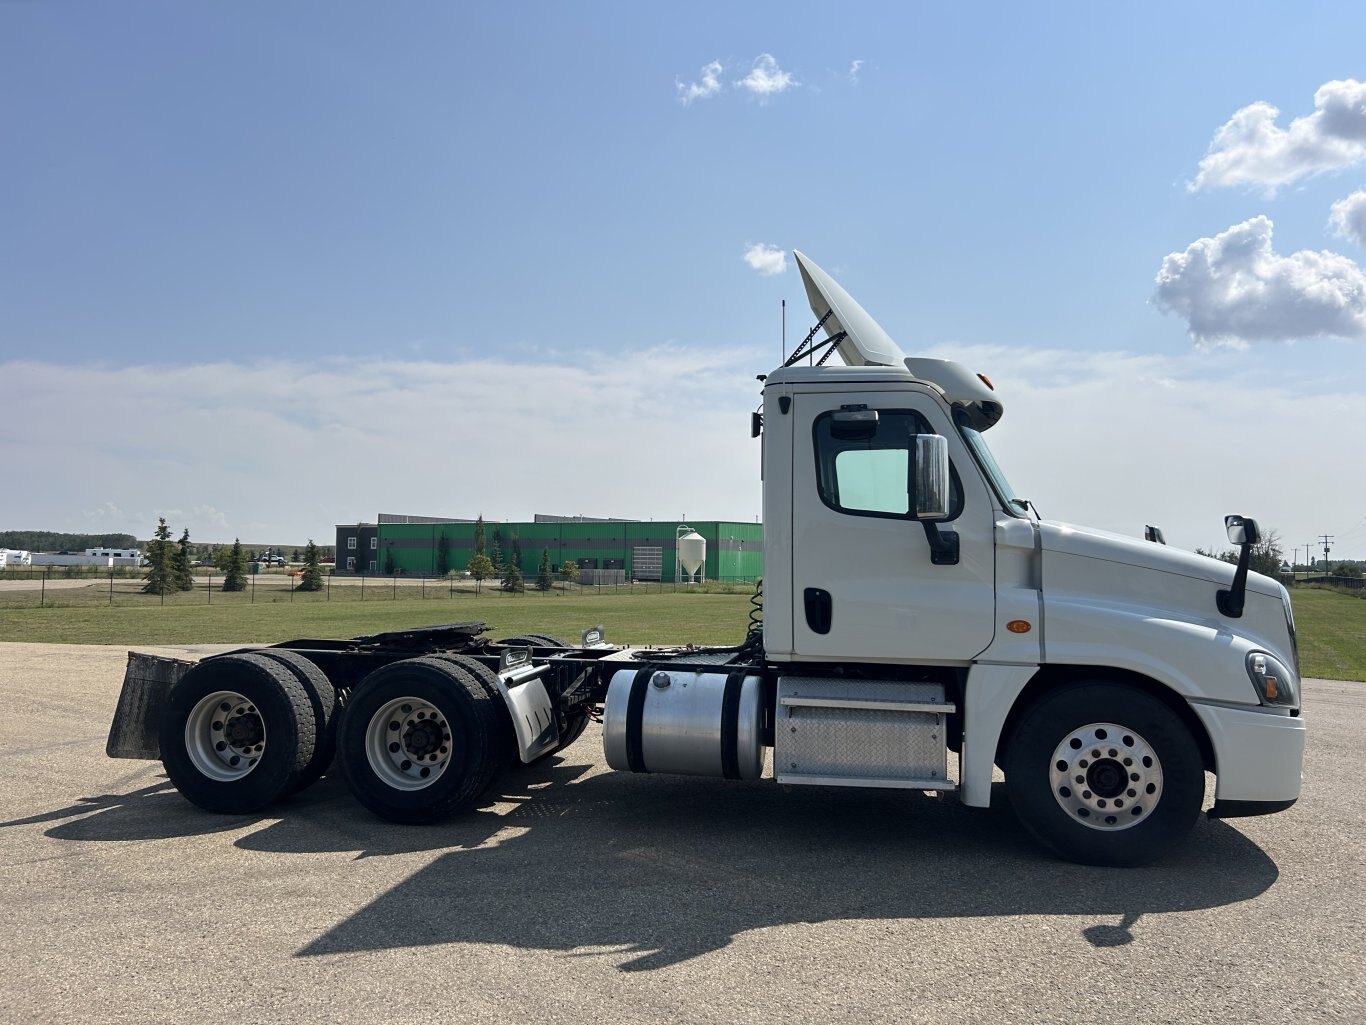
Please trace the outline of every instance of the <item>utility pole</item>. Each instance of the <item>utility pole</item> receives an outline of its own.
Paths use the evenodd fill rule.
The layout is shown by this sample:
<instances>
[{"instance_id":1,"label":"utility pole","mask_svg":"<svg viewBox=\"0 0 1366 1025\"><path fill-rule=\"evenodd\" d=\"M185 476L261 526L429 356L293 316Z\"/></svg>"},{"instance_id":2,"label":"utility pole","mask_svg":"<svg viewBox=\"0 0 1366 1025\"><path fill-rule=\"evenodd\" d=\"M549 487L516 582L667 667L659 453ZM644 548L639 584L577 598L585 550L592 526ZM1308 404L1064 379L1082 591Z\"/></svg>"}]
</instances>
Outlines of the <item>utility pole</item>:
<instances>
[{"instance_id":1,"label":"utility pole","mask_svg":"<svg viewBox=\"0 0 1366 1025\"><path fill-rule=\"evenodd\" d=\"M1321 538L1325 561L1324 570L1326 575L1328 571L1328 558L1330 547L1329 542L1333 540L1334 536L1323 534Z\"/></svg>"},{"instance_id":2,"label":"utility pole","mask_svg":"<svg viewBox=\"0 0 1366 1025\"><path fill-rule=\"evenodd\" d=\"M1311 549L1310 545L1306 544L1305 548L1306 552L1306 569L1312 568L1308 565L1310 558L1309 553Z\"/></svg>"}]
</instances>

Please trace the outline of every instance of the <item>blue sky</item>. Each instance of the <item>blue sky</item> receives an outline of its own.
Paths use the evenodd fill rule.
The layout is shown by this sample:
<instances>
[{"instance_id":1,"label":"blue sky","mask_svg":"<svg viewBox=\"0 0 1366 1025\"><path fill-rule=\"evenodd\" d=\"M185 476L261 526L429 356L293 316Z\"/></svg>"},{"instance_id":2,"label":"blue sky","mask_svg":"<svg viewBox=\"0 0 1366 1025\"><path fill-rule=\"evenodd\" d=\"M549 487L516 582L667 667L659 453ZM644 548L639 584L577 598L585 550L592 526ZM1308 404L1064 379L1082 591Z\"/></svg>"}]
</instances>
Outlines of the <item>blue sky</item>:
<instances>
[{"instance_id":1,"label":"blue sky","mask_svg":"<svg viewBox=\"0 0 1366 1025\"><path fill-rule=\"evenodd\" d=\"M1366 557L1366 477L1360 469L1366 250L1366 136L1357 144L1353 84L1366 79L1366 7L1346 4L959 5L623 4L86 3L0 3L0 374L0 457L45 486L0 491L0 528L125 529L145 537L161 513L200 539L330 537L332 523L390 511L517 518L535 512L752 518L759 512L756 451L743 431L755 385L779 355L779 301L787 298L791 342L808 319L792 260L762 254L799 247L833 273L907 350L962 357L998 381L1008 414L991 438L1009 472L1048 515L1131 532L1158 521L1184 546L1218 544L1223 513L1244 511L1281 530L1288 548L1325 531L1343 538L1335 554ZM674 461L709 468L641 485L640 469Z\"/></svg>"}]
</instances>

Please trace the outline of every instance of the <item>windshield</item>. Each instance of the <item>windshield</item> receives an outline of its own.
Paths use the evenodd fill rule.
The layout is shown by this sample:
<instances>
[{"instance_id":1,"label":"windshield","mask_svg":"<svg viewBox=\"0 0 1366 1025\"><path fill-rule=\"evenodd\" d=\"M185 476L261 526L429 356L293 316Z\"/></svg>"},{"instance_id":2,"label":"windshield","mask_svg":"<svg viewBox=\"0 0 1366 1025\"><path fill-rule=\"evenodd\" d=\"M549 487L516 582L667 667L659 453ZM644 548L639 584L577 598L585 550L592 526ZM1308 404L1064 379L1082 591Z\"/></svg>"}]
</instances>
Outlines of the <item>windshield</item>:
<instances>
[{"instance_id":1,"label":"windshield","mask_svg":"<svg viewBox=\"0 0 1366 1025\"><path fill-rule=\"evenodd\" d=\"M1008 481L993 456L982 434L968 423L966 416L957 412L955 419L960 432L987 479L1000 500L1006 512L1019 517L1026 517L1028 505L1027 501L1019 497Z\"/></svg>"}]
</instances>

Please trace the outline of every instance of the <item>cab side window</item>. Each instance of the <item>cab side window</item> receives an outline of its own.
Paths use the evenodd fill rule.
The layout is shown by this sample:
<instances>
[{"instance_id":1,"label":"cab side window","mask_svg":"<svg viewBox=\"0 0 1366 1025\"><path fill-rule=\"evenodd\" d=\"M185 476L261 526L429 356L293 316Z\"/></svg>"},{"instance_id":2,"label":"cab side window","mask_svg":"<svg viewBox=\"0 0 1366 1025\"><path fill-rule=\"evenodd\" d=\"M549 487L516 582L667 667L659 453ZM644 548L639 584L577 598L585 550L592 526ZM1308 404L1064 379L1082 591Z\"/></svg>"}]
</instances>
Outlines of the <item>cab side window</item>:
<instances>
[{"instance_id":1,"label":"cab side window","mask_svg":"<svg viewBox=\"0 0 1366 1025\"><path fill-rule=\"evenodd\" d=\"M817 465L817 481L821 499L829 507L849 514L909 519L908 474L914 435L932 432L921 414L907 410L861 411L857 420L832 411L818 416L813 427ZM957 518L963 509L963 491L955 469L952 473L950 519Z\"/></svg>"}]
</instances>

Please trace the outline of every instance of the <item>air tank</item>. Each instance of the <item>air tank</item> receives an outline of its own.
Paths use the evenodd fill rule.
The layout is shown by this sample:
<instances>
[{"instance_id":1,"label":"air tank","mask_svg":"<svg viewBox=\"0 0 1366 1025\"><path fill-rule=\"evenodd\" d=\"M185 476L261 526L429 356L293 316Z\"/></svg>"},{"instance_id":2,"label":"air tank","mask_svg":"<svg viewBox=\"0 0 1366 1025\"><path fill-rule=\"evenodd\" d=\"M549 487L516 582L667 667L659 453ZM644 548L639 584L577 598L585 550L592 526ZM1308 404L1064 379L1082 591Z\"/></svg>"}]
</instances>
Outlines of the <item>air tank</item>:
<instances>
[{"instance_id":1,"label":"air tank","mask_svg":"<svg viewBox=\"0 0 1366 1025\"><path fill-rule=\"evenodd\" d=\"M685 524L677 527L676 540L676 554L678 579L691 583L704 579L701 571L705 563L706 553L706 541L704 537Z\"/></svg>"}]
</instances>

